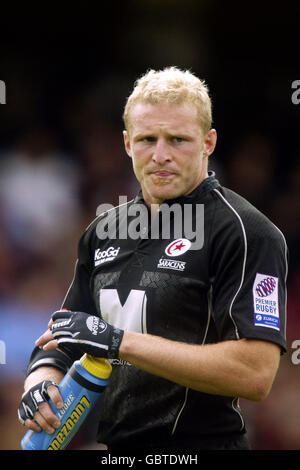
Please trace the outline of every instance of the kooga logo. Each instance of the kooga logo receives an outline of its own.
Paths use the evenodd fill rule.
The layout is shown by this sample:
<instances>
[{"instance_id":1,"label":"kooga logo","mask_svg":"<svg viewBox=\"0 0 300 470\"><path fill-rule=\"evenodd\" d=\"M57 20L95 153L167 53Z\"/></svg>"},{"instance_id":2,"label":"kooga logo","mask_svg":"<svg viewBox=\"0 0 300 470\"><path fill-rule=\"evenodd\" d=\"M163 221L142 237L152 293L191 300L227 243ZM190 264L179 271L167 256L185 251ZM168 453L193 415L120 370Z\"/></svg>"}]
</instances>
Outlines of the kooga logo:
<instances>
[{"instance_id":1,"label":"kooga logo","mask_svg":"<svg viewBox=\"0 0 300 470\"><path fill-rule=\"evenodd\" d=\"M0 104L6 104L6 86L4 81L0 80Z\"/></svg>"}]
</instances>

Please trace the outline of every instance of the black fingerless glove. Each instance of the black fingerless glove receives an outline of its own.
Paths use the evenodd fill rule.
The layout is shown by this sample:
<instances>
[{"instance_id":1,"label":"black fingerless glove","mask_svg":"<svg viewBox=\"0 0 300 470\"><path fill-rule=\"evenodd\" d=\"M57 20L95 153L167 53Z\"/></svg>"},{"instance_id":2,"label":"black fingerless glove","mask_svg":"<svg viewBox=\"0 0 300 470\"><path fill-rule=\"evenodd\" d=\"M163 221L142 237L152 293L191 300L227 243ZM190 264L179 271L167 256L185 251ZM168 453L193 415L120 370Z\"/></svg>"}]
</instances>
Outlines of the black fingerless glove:
<instances>
[{"instance_id":1,"label":"black fingerless glove","mask_svg":"<svg viewBox=\"0 0 300 470\"><path fill-rule=\"evenodd\" d=\"M71 351L71 350L89 354L96 357L100 357L112 359L119 357L119 348L123 337L124 331L114 327L97 316L93 316L83 312L76 312L65 310L59 310L52 315L53 323L51 327L52 335L57 341L61 350Z\"/></svg>"},{"instance_id":2,"label":"black fingerless glove","mask_svg":"<svg viewBox=\"0 0 300 470\"><path fill-rule=\"evenodd\" d=\"M35 414L38 410L41 404L48 401L50 397L49 396L47 391L49 386L52 385L58 386L54 381L45 380L32 387L22 398L18 411L18 417L20 422L24 425L27 419L33 419Z\"/></svg>"}]
</instances>

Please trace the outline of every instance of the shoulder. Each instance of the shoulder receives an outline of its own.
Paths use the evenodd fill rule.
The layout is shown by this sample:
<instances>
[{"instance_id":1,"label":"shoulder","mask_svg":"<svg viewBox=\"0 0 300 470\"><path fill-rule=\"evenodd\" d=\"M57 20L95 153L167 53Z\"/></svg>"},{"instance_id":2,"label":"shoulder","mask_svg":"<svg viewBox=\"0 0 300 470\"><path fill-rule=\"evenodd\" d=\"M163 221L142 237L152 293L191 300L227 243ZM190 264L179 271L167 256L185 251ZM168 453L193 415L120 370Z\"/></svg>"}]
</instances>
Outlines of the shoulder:
<instances>
[{"instance_id":1,"label":"shoulder","mask_svg":"<svg viewBox=\"0 0 300 470\"><path fill-rule=\"evenodd\" d=\"M133 199L125 203L117 206L107 204L105 209L103 209L104 205L100 206L102 207L101 213L97 214L97 215L85 229L80 239L80 244L86 245L92 242L96 239L101 240L105 235L105 238L110 238L111 232L114 232L113 234L115 237L115 231L118 223L125 213L126 215L129 207L133 204L134 200Z\"/></svg>"},{"instance_id":2,"label":"shoulder","mask_svg":"<svg viewBox=\"0 0 300 470\"><path fill-rule=\"evenodd\" d=\"M228 226L233 225L238 228L243 237L249 241L253 239L267 239L276 241L281 244L286 245L285 237L277 226L264 214L243 197L242 196L227 188L222 187L213 190L216 206L215 222L217 225Z\"/></svg>"}]
</instances>

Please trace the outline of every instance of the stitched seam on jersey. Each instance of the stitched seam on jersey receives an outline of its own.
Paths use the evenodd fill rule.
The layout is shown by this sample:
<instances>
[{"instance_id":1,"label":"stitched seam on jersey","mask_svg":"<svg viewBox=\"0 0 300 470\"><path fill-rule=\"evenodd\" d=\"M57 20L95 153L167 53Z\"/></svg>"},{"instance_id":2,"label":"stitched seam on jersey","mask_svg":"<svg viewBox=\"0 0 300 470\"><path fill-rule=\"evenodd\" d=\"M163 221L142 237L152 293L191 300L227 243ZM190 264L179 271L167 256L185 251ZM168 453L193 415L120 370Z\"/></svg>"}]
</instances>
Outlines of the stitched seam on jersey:
<instances>
[{"instance_id":1,"label":"stitched seam on jersey","mask_svg":"<svg viewBox=\"0 0 300 470\"><path fill-rule=\"evenodd\" d=\"M175 435L174 434L176 430L179 419L186 405L188 396L189 387L186 387L185 399L183 404L178 414L173 427L171 435ZM211 303L208 298L208 316L206 328L204 336L202 343L202 345L205 344L207 334L210 322L211 316ZM211 289L208 294L208 297L211 292Z\"/></svg>"},{"instance_id":2,"label":"stitched seam on jersey","mask_svg":"<svg viewBox=\"0 0 300 470\"><path fill-rule=\"evenodd\" d=\"M209 229L208 238L208 259L211 259L211 241L213 230L214 223L217 210L216 209L216 205L215 203L212 217L212 221ZM211 270L210 263L207 264L209 264L208 268L208 272L209 280L211 280Z\"/></svg>"},{"instance_id":3,"label":"stitched seam on jersey","mask_svg":"<svg viewBox=\"0 0 300 470\"><path fill-rule=\"evenodd\" d=\"M144 292L144 295L142 305L141 325L141 330L143 334L145 334L147 333L146 318L146 307L145 309L144 305L146 301L146 292Z\"/></svg>"},{"instance_id":4,"label":"stitched seam on jersey","mask_svg":"<svg viewBox=\"0 0 300 470\"><path fill-rule=\"evenodd\" d=\"M286 324L287 324L286 320L287 304L287 285L288 267L288 263L287 254L288 250L287 245L285 238L283 234L278 227L274 224L273 225L278 231L282 237L283 239L285 250L285 262L286 266L285 279L285 309L284 328L284 336L286 340Z\"/></svg>"},{"instance_id":5,"label":"stitched seam on jersey","mask_svg":"<svg viewBox=\"0 0 300 470\"><path fill-rule=\"evenodd\" d=\"M235 295L234 296L230 305L229 312L230 317L235 327L235 331L237 339L239 339L239 335L237 326L233 318L232 313L232 307L235 300L243 284L244 280L245 271L247 255L247 239L245 229L242 221L240 216L239 215L236 211L223 196L217 189L213 189L230 209L231 209L238 219L240 223L242 229L244 240L244 248L245 246L243 265L242 271L241 282L239 287ZM244 427L244 421L242 416L239 410L234 407L234 400L237 398L234 398L232 402L232 408L239 416L241 420L242 424L241 429L245 428Z\"/></svg>"},{"instance_id":6,"label":"stitched seam on jersey","mask_svg":"<svg viewBox=\"0 0 300 470\"><path fill-rule=\"evenodd\" d=\"M242 431L244 429L245 425L245 423L242 415L238 408L238 397L234 397L236 398L233 398L232 403L232 407L234 410L239 416L241 420L242 425L241 426L240 430ZM234 403L236 399L236 406Z\"/></svg>"},{"instance_id":7,"label":"stitched seam on jersey","mask_svg":"<svg viewBox=\"0 0 300 470\"><path fill-rule=\"evenodd\" d=\"M244 225L241 218L237 212L224 197L217 189L214 189L214 190L228 207L229 207L236 216L241 226L244 240L244 257L242 269L241 281L239 286L231 302L229 309L229 314L235 328L235 333L237 339L241 339L240 338L237 326L235 321L232 315L232 308L235 301L241 289L244 282L245 271L247 256L247 239L245 230Z\"/></svg>"},{"instance_id":8,"label":"stitched seam on jersey","mask_svg":"<svg viewBox=\"0 0 300 470\"><path fill-rule=\"evenodd\" d=\"M186 387L185 396L185 398L182 406L178 414L176 419L172 430L171 435L175 435L174 434L177 427L177 424L182 413L186 405L188 396L189 387Z\"/></svg>"}]
</instances>

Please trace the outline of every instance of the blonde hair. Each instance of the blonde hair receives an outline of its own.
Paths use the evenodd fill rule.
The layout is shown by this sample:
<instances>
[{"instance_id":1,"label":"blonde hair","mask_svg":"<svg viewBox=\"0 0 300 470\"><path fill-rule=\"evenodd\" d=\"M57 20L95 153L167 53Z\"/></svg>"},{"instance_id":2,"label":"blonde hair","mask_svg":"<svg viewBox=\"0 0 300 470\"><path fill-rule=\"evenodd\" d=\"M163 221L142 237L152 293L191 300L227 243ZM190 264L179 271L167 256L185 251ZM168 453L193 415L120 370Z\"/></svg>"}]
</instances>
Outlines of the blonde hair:
<instances>
[{"instance_id":1,"label":"blonde hair","mask_svg":"<svg viewBox=\"0 0 300 470\"><path fill-rule=\"evenodd\" d=\"M137 102L156 104L163 102L170 104L174 103L179 104L186 102L195 104L200 122L204 135L210 130L212 123L212 105L208 88L204 80L201 80L188 70L182 70L174 66L157 71L150 70L136 81L132 92L128 98L124 109L123 118L126 130L129 130L130 120L130 111Z\"/></svg>"}]
</instances>

